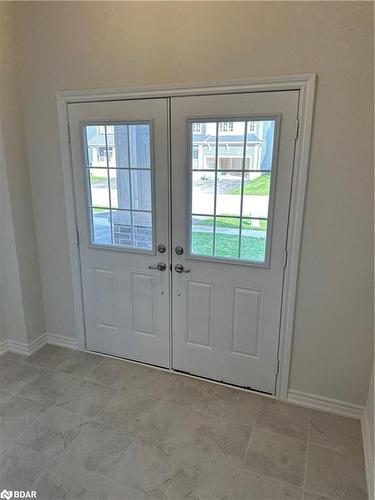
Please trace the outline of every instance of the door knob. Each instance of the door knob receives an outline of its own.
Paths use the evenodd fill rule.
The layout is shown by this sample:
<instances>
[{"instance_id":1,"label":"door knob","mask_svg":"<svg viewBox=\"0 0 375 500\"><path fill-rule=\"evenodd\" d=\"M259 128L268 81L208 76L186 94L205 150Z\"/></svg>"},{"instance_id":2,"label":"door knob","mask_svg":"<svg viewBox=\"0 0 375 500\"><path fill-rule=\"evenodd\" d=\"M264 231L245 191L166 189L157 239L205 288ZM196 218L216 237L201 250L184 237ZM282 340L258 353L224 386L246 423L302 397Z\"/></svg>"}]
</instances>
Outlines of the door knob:
<instances>
[{"instance_id":1,"label":"door knob","mask_svg":"<svg viewBox=\"0 0 375 500\"><path fill-rule=\"evenodd\" d=\"M166 264L162 262L158 263L157 265L153 266L148 266L149 269L153 269L161 271L165 271L166 269Z\"/></svg>"},{"instance_id":2,"label":"door knob","mask_svg":"<svg viewBox=\"0 0 375 500\"><path fill-rule=\"evenodd\" d=\"M183 265L181 264L176 264L175 267L175 271L178 273L189 273L190 271L189 269L185 269Z\"/></svg>"}]
</instances>

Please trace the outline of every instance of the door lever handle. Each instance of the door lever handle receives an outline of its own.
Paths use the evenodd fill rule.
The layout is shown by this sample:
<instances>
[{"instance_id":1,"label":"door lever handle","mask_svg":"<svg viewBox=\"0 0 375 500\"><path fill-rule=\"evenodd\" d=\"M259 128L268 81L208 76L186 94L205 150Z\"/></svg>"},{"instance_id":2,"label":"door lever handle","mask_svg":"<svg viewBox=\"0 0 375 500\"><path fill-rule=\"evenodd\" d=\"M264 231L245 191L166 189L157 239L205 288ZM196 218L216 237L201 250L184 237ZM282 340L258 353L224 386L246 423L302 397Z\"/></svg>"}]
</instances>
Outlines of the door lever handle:
<instances>
[{"instance_id":1,"label":"door lever handle","mask_svg":"<svg viewBox=\"0 0 375 500\"><path fill-rule=\"evenodd\" d=\"M183 265L181 264L176 264L175 267L175 271L178 273L189 273L190 271L190 269L185 269Z\"/></svg>"},{"instance_id":2,"label":"door lever handle","mask_svg":"<svg viewBox=\"0 0 375 500\"><path fill-rule=\"evenodd\" d=\"M159 262L157 265L153 266L149 265L148 267L149 269L153 269L161 271L165 271L166 269L166 264L162 262Z\"/></svg>"}]
</instances>

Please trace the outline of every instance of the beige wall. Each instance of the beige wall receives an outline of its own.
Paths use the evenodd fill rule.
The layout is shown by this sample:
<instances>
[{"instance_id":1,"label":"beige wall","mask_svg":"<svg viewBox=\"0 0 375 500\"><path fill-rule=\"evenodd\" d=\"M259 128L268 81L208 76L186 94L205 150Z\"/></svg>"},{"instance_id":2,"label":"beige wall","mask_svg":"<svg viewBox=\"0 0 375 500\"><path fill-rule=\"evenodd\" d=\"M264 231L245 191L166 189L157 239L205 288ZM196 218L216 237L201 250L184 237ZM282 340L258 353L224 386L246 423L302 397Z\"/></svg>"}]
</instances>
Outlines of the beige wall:
<instances>
[{"instance_id":1,"label":"beige wall","mask_svg":"<svg viewBox=\"0 0 375 500\"><path fill-rule=\"evenodd\" d=\"M15 2L19 63L31 179L47 328L50 333L74 336L73 302L58 134L55 94L56 90L153 85L312 72L318 74L318 82L302 249L291 375L291 388L356 403L365 403L371 362L372 344L371 287L372 197L372 91L373 85L372 4L364 2L210 2L206 3L78 2Z\"/></svg>"},{"instance_id":2,"label":"beige wall","mask_svg":"<svg viewBox=\"0 0 375 500\"><path fill-rule=\"evenodd\" d=\"M0 262L1 272L1 288L0 292L3 312L3 338L28 344L45 332L44 316L39 265L35 232L33 210L27 158L26 142L15 53L14 54L13 18L9 4L0 2L0 110L0 140L4 145L0 144L1 208L0 220L1 248Z\"/></svg>"}]
</instances>

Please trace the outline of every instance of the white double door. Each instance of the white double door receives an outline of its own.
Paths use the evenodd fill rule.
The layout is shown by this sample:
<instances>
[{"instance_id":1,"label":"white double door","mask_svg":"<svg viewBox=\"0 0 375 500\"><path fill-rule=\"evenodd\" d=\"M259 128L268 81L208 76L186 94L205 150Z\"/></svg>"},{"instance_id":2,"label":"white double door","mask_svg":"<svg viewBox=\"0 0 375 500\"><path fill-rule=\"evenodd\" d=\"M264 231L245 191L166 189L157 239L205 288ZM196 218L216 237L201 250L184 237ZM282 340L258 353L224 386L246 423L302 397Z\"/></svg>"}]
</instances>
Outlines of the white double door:
<instances>
[{"instance_id":1,"label":"white double door","mask_svg":"<svg viewBox=\"0 0 375 500\"><path fill-rule=\"evenodd\" d=\"M82 278L84 312L87 349L165 367L271 393L275 391L281 306L298 100L297 90L259 93L199 96L69 104L69 120Z\"/></svg>"}]
</instances>

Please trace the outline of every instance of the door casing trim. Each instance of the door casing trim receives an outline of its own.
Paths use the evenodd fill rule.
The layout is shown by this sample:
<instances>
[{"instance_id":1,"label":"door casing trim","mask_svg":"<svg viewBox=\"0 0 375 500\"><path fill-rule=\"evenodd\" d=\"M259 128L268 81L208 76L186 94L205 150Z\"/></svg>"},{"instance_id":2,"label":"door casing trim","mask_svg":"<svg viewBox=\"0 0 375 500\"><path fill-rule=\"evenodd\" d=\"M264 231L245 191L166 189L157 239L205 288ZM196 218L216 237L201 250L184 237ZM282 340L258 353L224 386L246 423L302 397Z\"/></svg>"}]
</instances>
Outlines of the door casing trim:
<instances>
[{"instance_id":1,"label":"door casing trim","mask_svg":"<svg viewBox=\"0 0 375 500\"><path fill-rule=\"evenodd\" d=\"M68 112L68 104L89 102L161 98L184 96L209 95L299 90L298 130L298 135L296 139L287 241L287 249L288 260L284 275L282 298L278 356L279 366L276 382L276 399L287 400L288 391L297 285L305 200L308 172L315 90L316 74L306 74L195 83L154 86L88 90L78 90L60 91L56 93L62 168L70 261L72 274L72 285L74 304L75 325L78 349L85 350L86 348L80 256L79 257L77 222L73 181Z\"/></svg>"}]
</instances>

